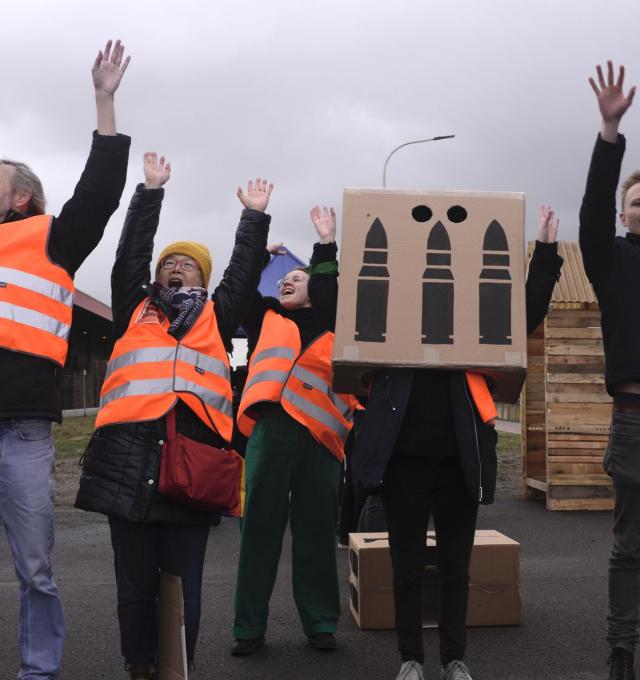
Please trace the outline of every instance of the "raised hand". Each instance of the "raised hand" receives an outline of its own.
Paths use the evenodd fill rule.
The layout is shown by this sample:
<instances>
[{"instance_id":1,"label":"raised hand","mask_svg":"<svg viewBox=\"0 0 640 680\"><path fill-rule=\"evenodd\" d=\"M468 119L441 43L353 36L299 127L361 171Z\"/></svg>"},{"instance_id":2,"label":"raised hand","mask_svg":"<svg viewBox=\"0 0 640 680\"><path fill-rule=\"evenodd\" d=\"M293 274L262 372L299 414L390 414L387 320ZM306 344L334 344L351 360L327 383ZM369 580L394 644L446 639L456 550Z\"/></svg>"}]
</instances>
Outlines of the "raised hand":
<instances>
[{"instance_id":1,"label":"raised hand","mask_svg":"<svg viewBox=\"0 0 640 680\"><path fill-rule=\"evenodd\" d=\"M171 175L171 164L165 161L165 156L159 156L154 152L148 152L144 154L143 162L145 179L145 187L148 189L154 189L162 187L169 179Z\"/></svg>"},{"instance_id":2,"label":"raised hand","mask_svg":"<svg viewBox=\"0 0 640 680\"><path fill-rule=\"evenodd\" d=\"M113 136L117 134L115 115L114 95L127 68L130 60L129 55L123 63L124 47L118 39L112 49L112 41L108 40L103 54L100 50L92 68L92 74L95 91L97 114L97 134Z\"/></svg>"},{"instance_id":3,"label":"raised hand","mask_svg":"<svg viewBox=\"0 0 640 680\"><path fill-rule=\"evenodd\" d=\"M601 65L596 66L598 83L591 76L588 81L596 95L603 123L602 128L602 136L607 141L616 142L618 126L622 117L631 105L635 94L635 86L631 87L626 97L623 92L623 87L625 72L624 66L620 66L617 79L614 79L614 69L612 61L607 61L607 75L606 82Z\"/></svg>"},{"instance_id":4,"label":"raised hand","mask_svg":"<svg viewBox=\"0 0 640 680\"><path fill-rule=\"evenodd\" d=\"M268 243L266 248L268 253L275 256L279 255L283 255L287 253L287 250L283 248L283 242L275 242L273 243Z\"/></svg>"},{"instance_id":5,"label":"raised hand","mask_svg":"<svg viewBox=\"0 0 640 680\"><path fill-rule=\"evenodd\" d=\"M236 194L244 207L256 210L261 212L265 211L268 205L271 193L273 189L273 184L268 184L266 179L256 178L255 183L251 180L248 181L246 194L239 185Z\"/></svg>"},{"instance_id":6,"label":"raised hand","mask_svg":"<svg viewBox=\"0 0 640 680\"><path fill-rule=\"evenodd\" d=\"M310 212L311 219L318 234L320 243L330 243L335 241L336 227L336 215L333 207L329 208L325 207L314 206Z\"/></svg>"},{"instance_id":7,"label":"raised hand","mask_svg":"<svg viewBox=\"0 0 640 680\"><path fill-rule=\"evenodd\" d=\"M101 93L113 96L117 89L130 61L130 55L123 61L124 52L125 46L117 39L112 51L112 41L108 40L106 44L104 52L100 50L92 68L92 74L94 86L96 93Z\"/></svg>"},{"instance_id":8,"label":"raised hand","mask_svg":"<svg viewBox=\"0 0 640 680\"><path fill-rule=\"evenodd\" d=\"M559 224L559 219L554 217L554 212L551 206L541 205L540 210L539 230L537 240L542 243L556 243Z\"/></svg>"}]
</instances>

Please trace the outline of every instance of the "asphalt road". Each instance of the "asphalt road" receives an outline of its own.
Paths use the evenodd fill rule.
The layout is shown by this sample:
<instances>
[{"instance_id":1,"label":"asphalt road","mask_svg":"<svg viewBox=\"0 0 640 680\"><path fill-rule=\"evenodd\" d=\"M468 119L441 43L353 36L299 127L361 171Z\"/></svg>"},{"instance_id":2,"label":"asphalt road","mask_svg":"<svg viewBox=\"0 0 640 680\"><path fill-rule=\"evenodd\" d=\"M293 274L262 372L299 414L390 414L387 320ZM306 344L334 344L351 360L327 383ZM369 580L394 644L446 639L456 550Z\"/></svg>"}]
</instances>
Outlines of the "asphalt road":
<instances>
[{"instance_id":1,"label":"asphalt road","mask_svg":"<svg viewBox=\"0 0 640 680\"><path fill-rule=\"evenodd\" d=\"M469 628L467 661L476 680L593 680L607 677L605 661L608 652L604 636L607 593L607 558L610 540L611 512L548 513L540 502L509 499L481 509L478 528L497 529L522 543L521 575L525 616L523 627ZM395 678L400 664L393 631L360 632L348 611L347 550L338 553L343 581L343 615L338 629L339 651L322 654L310 648L301 630L291 595L290 543L287 538L271 608L267 646L252 658L239 659L230 656L233 590L239 538L236 520L227 520L211 532L206 562L203 618L194 679L230 680L252 678L270 679L351 680L355 678ZM67 635L62 678L72 680L125 678L120 657L111 548L105 518L73 510L58 510L56 517L57 526L55 570L66 612ZM0 679L14 678L17 667L17 631L18 589L5 539L0 540ZM439 678L436 631L425 631L425 678Z\"/></svg>"}]
</instances>

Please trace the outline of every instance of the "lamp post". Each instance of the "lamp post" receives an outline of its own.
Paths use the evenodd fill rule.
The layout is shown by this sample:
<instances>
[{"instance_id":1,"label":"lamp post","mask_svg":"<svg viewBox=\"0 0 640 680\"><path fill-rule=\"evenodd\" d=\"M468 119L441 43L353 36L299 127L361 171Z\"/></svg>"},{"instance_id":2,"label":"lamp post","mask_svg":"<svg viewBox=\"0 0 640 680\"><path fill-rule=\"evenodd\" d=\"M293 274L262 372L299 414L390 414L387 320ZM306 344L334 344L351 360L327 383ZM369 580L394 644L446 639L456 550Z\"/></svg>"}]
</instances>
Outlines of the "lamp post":
<instances>
[{"instance_id":1,"label":"lamp post","mask_svg":"<svg viewBox=\"0 0 640 680\"><path fill-rule=\"evenodd\" d=\"M382 182L382 187L386 189L386 171L388 163L393 154L400 149L406 146L411 145L423 143L433 141L437 141L445 139L454 138L455 136L454 134L447 135L437 136L427 139L411 141L402 144L393 149L386 158L383 169Z\"/></svg>"}]
</instances>

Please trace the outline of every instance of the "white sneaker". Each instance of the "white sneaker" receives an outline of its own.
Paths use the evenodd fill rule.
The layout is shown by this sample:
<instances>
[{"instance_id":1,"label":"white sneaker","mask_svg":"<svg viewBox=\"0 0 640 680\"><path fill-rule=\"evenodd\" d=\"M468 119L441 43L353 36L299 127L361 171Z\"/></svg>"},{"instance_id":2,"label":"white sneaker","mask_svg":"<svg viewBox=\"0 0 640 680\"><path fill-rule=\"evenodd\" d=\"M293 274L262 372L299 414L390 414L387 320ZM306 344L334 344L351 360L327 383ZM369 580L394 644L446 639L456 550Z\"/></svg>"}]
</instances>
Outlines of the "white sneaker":
<instances>
[{"instance_id":1,"label":"white sneaker","mask_svg":"<svg viewBox=\"0 0 640 680\"><path fill-rule=\"evenodd\" d=\"M462 661L455 660L442 667L441 674L441 680L473 680L468 668Z\"/></svg>"},{"instance_id":2,"label":"white sneaker","mask_svg":"<svg viewBox=\"0 0 640 680\"><path fill-rule=\"evenodd\" d=\"M412 659L403 663L396 680L424 680L422 665Z\"/></svg>"}]
</instances>

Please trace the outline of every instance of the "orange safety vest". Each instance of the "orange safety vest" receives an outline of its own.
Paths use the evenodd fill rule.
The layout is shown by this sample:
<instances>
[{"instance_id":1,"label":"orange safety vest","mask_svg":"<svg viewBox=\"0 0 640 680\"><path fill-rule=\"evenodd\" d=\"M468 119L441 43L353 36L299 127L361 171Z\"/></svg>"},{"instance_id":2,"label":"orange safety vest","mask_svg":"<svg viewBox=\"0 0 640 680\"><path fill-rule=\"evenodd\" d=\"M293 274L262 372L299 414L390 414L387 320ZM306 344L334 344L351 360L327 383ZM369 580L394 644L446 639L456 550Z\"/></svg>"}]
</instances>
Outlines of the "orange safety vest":
<instances>
[{"instance_id":1,"label":"orange safety vest","mask_svg":"<svg viewBox=\"0 0 640 680\"><path fill-rule=\"evenodd\" d=\"M484 377L480 374L469 371L467 371L465 375L470 392L482 421L486 423L497 418L497 410L495 404Z\"/></svg>"},{"instance_id":2,"label":"orange safety vest","mask_svg":"<svg viewBox=\"0 0 640 680\"><path fill-rule=\"evenodd\" d=\"M47 255L47 245L52 219L51 215L40 215L19 221L0 224L0 347L48 359L63 366L67 357L69 335L72 321L73 301L75 289L72 277L64 268L52 262Z\"/></svg>"},{"instance_id":3,"label":"orange safety vest","mask_svg":"<svg viewBox=\"0 0 640 680\"><path fill-rule=\"evenodd\" d=\"M168 333L169 321L152 306L148 297L138 305L123 336L115 343L101 392L100 407L96 420L96 429L110 424L154 420L164 416L175 404L178 398L184 401L211 430L217 431L227 442L231 439L233 426L232 397L229 360L217 325L213 301L208 301L198 319L180 342Z\"/></svg>"},{"instance_id":4,"label":"orange safety vest","mask_svg":"<svg viewBox=\"0 0 640 680\"><path fill-rule=\"evenodd\" d=\"M250 436L258 415L250 408L260 402L278 402L289 415L308 429L315 439L325 446L341 462L344 457L344 444L353 425L353 412L360 405L353 395L337 394L332 391L332 368L331 359L335 334L329 331L319 335L301 354L301 342L299 330L294 322L271 310L266 311L258 342L249 362L249 370L238 413L238 427L245 436Z\"/></svg>"}]
</instances>

